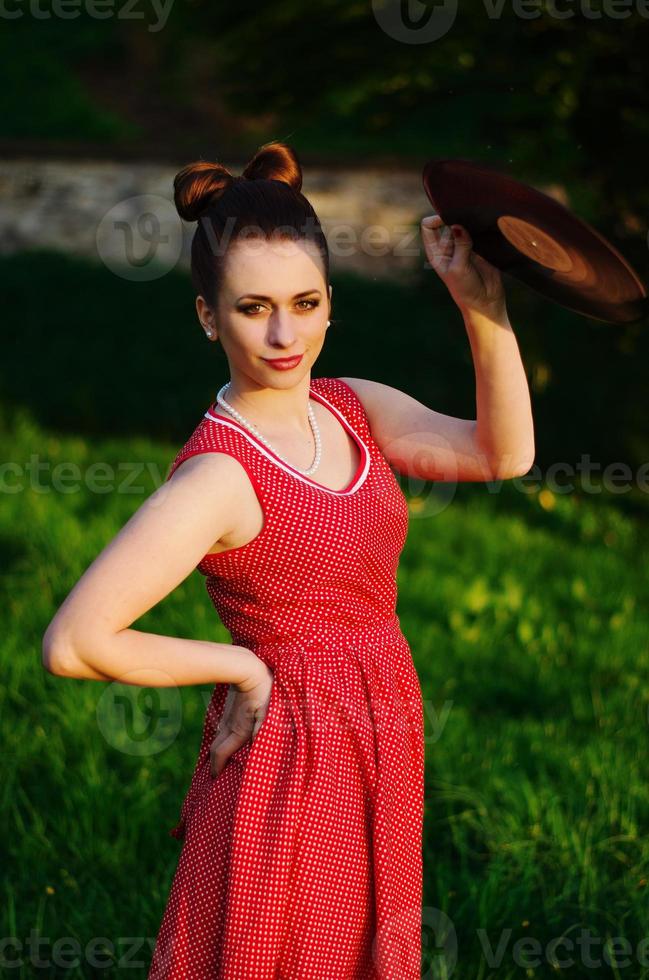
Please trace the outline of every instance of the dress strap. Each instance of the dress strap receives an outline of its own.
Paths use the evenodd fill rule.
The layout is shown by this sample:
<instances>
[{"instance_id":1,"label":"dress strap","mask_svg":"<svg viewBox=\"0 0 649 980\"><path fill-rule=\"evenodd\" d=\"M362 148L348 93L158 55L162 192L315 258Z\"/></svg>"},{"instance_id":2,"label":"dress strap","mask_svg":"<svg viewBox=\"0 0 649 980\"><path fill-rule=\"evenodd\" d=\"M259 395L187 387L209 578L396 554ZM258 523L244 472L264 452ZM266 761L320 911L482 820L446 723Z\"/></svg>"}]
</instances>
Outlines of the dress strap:
<instances>
[{"instance_id":1,"label":"dress strap","mask_svg":"<svg viewBox=\"0 0 649 980\"><path fill-rule=\"evenodd\" d=\"M264 463L235 425L221 424L215 425L209 421L209 408L189 438L178 452L170 465L165 481L169 480L181 463L193 456L213 452L229 455L236 459L245 469L262 507L266 511L267 507L266 494L263 488L264 482L260 468Z\"/></svg>"},{"instance_id":2,"label":"dress strap","mask_svg":"<svg viewBox=\"0 0 649 980\"><path fill-rule=\"evenodd\" d=\"M350 386L339 378L326 377L322 378L312 379L311 386L316 392L326 398L345 418L361 439L367 444L371 437L371 431L368 417L360 399Z\"/></svg>"}]
</instances>

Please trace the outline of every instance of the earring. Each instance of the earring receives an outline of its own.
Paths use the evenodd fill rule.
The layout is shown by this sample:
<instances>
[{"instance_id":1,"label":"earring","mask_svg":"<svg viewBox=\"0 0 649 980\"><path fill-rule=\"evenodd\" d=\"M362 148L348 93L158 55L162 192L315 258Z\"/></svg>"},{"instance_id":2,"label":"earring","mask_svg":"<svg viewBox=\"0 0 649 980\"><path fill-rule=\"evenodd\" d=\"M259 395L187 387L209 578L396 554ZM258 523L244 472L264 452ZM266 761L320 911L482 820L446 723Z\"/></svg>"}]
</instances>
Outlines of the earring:
<instances>
[{"instance_id":1,"label":"earring","mask_svg":"<svg viewBox=\"0 0 649 980\"><path fill-rule=\"evenodd\" d=\"M327 327L330 326L331 322L329 319L327 322Z\"/></svg>"},{"instance_id":2,"label":"earring","mask_svg":"<svg viewBox=\"0 0 649 980\"><path fill-rule=\"evenodd\" d=\"M211 329L208 329L207 332L207 336L211 338L213 333Z\"/></svg>"}]
</instances>

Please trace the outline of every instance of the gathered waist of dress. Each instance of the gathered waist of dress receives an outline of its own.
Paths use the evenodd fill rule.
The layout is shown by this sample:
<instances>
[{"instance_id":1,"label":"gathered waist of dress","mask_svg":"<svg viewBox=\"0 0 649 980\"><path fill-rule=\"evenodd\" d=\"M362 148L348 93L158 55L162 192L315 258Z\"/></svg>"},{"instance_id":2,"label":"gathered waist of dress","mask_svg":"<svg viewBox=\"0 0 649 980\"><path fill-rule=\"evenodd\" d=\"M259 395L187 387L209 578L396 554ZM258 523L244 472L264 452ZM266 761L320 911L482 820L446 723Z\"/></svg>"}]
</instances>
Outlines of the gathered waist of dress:
<instances>
[{"instance_id":1,"label":"gathered waist of dress","mask_svg":"<svg viewBox=\"0 0 649 980\"><path fill-rule=\"evenodd\" d=\"M344 655L366 645L384 640L393 643L397 641L407 645L397 614L385 619L376 619L360 624L323 621L311 624L293 635L273 635L252 638L233 634L232 639L235 644L247 647L263 659L267 659L267 655L274 661L285 652L301 652L310 656L339 654Z\"/></svg>"}]
</instances>

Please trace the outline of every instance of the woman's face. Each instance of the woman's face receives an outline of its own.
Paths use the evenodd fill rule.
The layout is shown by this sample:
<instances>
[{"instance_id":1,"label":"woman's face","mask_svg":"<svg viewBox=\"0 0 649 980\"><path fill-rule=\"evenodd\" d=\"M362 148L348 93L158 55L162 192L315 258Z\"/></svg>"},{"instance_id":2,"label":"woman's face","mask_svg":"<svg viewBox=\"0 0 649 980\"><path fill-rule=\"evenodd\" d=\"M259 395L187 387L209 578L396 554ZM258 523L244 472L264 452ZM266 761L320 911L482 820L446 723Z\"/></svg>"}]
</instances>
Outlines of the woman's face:
<instances>
[{"instance_id":1,"label":"woman's face","mask_svg":"<svg viewBox=\"0 0 649 980\"><path fill-rule=\"evenodd\" d=\"M201 296L197 298L197 312L204 328L212 330L211 340L220 339L228 361L234 384L243 377L263 387L291 387L309 373L323 346L330 312L331 290L324 280L321 256L312 242L255 238L232 243L225 258L224 278L216 309L211 311ZM299 354L304 355L296 369L280 372L264 362L264 358L290 357Z\"/></svg>"}]
</instances>

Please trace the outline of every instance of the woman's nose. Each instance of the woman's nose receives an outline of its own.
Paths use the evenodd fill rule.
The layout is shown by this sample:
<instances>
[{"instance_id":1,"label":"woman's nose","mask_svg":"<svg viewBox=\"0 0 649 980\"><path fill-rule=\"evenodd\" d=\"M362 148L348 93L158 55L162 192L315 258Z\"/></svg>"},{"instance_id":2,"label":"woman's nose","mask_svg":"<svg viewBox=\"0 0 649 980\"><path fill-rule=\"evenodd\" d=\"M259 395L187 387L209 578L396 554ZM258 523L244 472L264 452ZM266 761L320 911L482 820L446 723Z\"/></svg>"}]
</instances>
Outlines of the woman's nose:
<instances>
[{"instance_id":1,"label":"woman's nose","mask_svg":"<svg viewBox=\"0 0 649 980\"><path fill-rule=\"evenodd\" d=\"M283 346L289 346L294 340L296 335L289 316L281 313L272 315L269 322L269 339L271 343L280 344Z\"/></svg>"}]
</instances>

